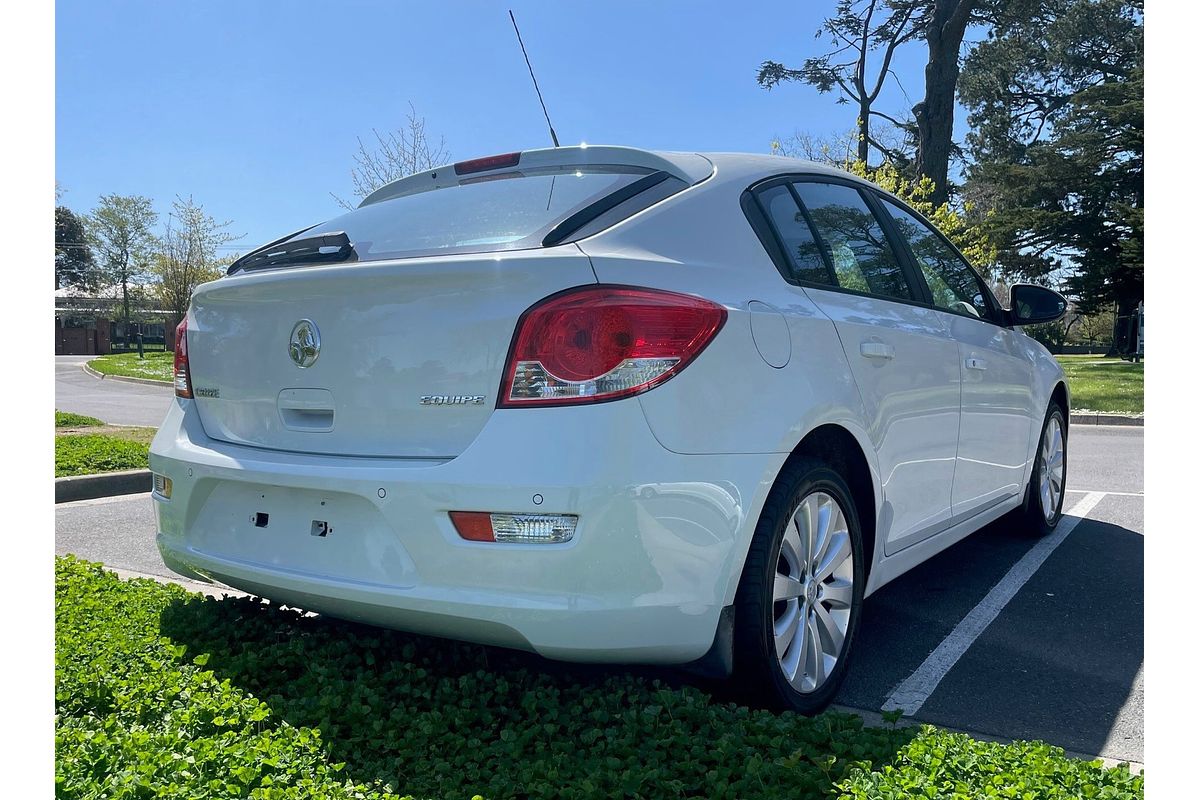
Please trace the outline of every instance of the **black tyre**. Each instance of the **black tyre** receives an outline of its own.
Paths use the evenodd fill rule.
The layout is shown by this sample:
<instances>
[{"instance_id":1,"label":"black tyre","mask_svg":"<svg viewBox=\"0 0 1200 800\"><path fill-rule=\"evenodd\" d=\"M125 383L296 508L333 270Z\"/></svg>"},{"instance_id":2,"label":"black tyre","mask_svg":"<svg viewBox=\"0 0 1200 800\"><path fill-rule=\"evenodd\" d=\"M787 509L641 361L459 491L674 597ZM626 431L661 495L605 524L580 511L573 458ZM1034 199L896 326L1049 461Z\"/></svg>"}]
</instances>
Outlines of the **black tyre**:
<instances>
[{"instance_id":1,"label":"black tyre","mask_svg":"<svg viewBox=\"0 0 1200 800\"><path fill-rule=\"evenodd\" d=\"M818 714L832 701L846 673L861 610L866 575L860 524L849 487L841 476L822 462L806 459L791 463L774 487L761 514L739 584L734 630L735 680L759 702L805 714Z\"/></svg>"},{"instance_id":2,"label":"black tyre","mask_svg":"<svg viewBox=\"0 0 1200 800\"><path fill-rule=\"evenodd\" d=\"M1028 495L1025 505L1024 524L1034 535L1043 536L1053 531L1061 520L1066 478L1068 430L1063 410L1057 403L1051 402L1046 413L1039 438L1029 485L1027 489Z\"/></svg>"}]
</instances>

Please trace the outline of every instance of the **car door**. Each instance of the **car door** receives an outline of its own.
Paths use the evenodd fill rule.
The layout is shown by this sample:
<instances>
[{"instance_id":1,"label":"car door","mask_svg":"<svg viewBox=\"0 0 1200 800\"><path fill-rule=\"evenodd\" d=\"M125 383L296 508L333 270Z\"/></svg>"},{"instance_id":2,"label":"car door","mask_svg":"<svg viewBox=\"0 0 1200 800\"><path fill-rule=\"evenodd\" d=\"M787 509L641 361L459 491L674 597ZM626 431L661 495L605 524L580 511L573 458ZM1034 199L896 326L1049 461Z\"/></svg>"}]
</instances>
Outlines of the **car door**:
<instances>
[{"instance_id":1,"label":"car door","mask_svg":"<svg viewBox=\"0 0 1200 800\"><path fill-rule=\"evenodd\" d=\"M959 379L957 346L933 311L919 304L910 264L900 258L858 187L822 178L781 181L763 185L755 196L775 229L795 291L803 291L834 323L865 409L869 433L876 450L883 494L879 534L888 555L949 526L959 418ZM804 353L805 341L793 343L793 353Z\"/></svg>"},{"instance_id":2,"label":"car door","mask_svg":"<svg viewBox=\"0 0 1200 800\"><path fill-rule=\"evenodd\" d=\"M1042 416L1033 408L1032 365L1020 345L1019 334L1003 326L998 306L977 273L948 241L919 216L882 195L879 202L886 211L900 239L904 241L928 292L928 299L958 347L962 377L961 421L952 500L955 521L967 519L1020 492L1030 454L1028 448L1032 424Z\"/></svg>"}]
</instances>

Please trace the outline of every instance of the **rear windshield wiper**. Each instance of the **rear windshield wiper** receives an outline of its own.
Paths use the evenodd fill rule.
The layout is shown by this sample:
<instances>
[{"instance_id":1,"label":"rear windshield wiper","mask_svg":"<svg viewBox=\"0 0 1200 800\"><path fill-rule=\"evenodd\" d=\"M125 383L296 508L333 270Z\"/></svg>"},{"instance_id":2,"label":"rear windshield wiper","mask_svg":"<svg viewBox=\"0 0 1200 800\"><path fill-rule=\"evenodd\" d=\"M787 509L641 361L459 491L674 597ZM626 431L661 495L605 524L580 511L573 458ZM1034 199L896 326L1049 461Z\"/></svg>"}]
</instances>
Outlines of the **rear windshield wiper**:
<instances>
[{"instance_id":1,"label":"rear windshield wiper","mask_svg":"<svg viewBox=\"0 0 1200 800\"><path fill-rule=\"evenodd\" d=\"M228 269L227 274L284 265L334 263L357 260L357 253L346 232L338 231L285 241L267 246L244 256L233 263Z\"/></svg>"}]
</instances>

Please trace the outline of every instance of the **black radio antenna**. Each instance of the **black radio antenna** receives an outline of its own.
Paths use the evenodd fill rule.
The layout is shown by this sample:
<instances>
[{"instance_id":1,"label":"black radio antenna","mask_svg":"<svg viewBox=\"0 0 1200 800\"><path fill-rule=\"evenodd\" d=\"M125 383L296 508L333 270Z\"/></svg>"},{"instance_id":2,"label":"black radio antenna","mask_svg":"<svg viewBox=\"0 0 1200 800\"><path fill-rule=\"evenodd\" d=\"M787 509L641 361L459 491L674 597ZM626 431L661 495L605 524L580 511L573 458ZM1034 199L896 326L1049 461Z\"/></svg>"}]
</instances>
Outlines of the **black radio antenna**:
<instances>
[{"instance_id":1,"label":"black radio antenna","mask_svg":"<svg viewBox=\"0 0 1200 800\"><path fill-rule=\"evenodd\" d=\"M556 148L560 146L555 132L549 117L547 109L530 62L513 13L511 9L508 12L515 31L541 106L548 126L553 145Z\"/></svg>"}]
</instances>

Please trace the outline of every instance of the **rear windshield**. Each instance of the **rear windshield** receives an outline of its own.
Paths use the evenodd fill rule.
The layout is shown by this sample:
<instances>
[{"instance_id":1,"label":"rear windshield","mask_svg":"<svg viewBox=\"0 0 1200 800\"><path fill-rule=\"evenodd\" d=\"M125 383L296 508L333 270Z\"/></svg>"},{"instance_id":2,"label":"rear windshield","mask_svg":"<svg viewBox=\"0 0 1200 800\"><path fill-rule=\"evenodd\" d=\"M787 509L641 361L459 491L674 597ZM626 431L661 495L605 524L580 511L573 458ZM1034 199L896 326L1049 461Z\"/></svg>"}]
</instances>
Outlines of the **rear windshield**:
<instances>
[{"instance_id":1,"label":"rear windshield","mask_svg":"<svg viewBox=\"0 0 1200 800\"><path fill-rule=\"evenodd\" d=\"M653 171L627 166L593 166L544 168L462 178L459 185L395 198L366 206L299 233L295 240L325 233L345 231L360 261L460 252L487 252L539 247L552 228L577 212L647 176Z\"/></svg>"}]
</instances>

